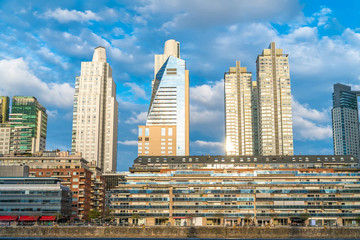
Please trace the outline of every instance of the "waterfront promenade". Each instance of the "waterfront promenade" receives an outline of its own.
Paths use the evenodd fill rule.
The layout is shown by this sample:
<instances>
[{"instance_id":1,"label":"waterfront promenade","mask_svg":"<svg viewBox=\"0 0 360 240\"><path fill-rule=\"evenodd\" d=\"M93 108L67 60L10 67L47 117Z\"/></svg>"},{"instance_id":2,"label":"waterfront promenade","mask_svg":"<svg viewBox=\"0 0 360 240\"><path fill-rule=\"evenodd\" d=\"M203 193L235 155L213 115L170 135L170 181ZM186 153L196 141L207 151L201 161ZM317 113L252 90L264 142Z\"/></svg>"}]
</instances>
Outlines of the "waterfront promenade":
<instances>
[{"instance_id":1,"label":"waterfront promenade","mask_svg":"<svg viewBox=\"0 0 360 240\"><path fill-rule=\"evenodd\" d=\"M282 238L286 239L293 238L326 238L330 239L359 238L360 234L360 228L356 227L334 227L332 228L308 227L239 227L235 228L231 227L145 227L71 227L60 226L56 227L38 226L30 227L0 227L0 237L64 237L62 238L70 237L74 238L79 237L128 238L243 238Z\"/></svg>"}]
</instances>

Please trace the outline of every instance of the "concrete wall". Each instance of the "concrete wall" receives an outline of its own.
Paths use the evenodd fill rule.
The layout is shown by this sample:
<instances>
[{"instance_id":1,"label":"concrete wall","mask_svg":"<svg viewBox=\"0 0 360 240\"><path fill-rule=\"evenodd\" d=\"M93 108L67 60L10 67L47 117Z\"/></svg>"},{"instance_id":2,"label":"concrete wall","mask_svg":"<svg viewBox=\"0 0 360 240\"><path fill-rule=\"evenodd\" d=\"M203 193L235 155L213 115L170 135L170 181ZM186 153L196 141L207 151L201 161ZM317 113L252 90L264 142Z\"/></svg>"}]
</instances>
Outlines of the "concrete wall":
<instances>
[{"instance_id":1,"label":"concrete wall","mask_svg":"<svg viewBox=\"0 0 360 240\"><path fill-rule=\"evenodd\" d=\"M12 166L0 166L0 177L29 177L29 168L28 166L24 166L14 165Z\"/></svg>"},{"instance_id":2,"label":"concrete wall","mask_svg":"<svg viewBox=\"0 0 360 240\"><path fill-rule=\"evenodd\" d=\"M106 237L129 238L335 238L339 239L350 238L358 238L360 235L360 228L311 228L295 227L273 228L247 227L236 228L214 227L148 227L144 228L140 227L0 227L0 237Z\"/></svg>"}]
</instances>

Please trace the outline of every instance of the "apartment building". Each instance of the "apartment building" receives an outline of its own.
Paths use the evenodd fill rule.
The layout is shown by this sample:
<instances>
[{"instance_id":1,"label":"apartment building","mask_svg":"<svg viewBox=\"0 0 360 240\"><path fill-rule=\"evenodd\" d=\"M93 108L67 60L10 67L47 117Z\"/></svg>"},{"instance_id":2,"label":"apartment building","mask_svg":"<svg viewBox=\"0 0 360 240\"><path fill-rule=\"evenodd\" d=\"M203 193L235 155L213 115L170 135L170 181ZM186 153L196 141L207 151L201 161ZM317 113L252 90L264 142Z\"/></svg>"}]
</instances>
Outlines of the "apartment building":
<instances>
[{"instance_id":1,"label":"apartment building","mask_svg":"<svg viewBox=\"0 0 360 240\"><path fill-rule=\"evenodd\" d=\"M170 156L139 156L130 169L130 173L126 177L126 184L121 184L116 188L111 190L111 208L115 217L119 223L130 224L188 226L195 226L276 225L304 224L314 226L359 226L357 218L360 213L360 188L359 179L360 175L359 160L352 156L336 156L306 155L304 156L188 156L184 157Z\"/></svg>"}]
</instances>

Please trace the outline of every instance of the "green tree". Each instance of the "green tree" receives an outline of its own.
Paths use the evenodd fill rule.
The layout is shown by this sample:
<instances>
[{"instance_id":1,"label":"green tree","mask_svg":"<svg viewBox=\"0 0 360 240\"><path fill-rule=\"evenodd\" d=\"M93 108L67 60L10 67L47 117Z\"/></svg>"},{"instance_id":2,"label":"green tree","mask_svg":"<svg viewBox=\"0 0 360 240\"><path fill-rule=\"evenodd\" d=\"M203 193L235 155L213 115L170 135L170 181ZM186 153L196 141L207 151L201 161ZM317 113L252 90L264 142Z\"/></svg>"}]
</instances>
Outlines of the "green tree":
<instances>
[{"instance_id":1,"label":"green tree","mask_svg":"<svg viewBox=\"0 0 360 240\"><path fill-rule=\"evenodd\" d=\"M105 210L104 215L104 220L107 221L112 221L114 218L113 214L112 216L113 210L107 207Z\"/></svg>"},{"instance_id":2,"label":"green tree","mask_svg":"<svg viewBox=\"0 0 360 240\"><path fill-rule=\"evenodd\" d=\"M306 221L311 217L310 214L306 213L301 213L303 214L299 214L301 215L299 216L302 221L305 222Z\"/></svg>"},{"instance_id":3,"label":"green tree","mask_svg":"<svg viewBox=\"0 0 360 240\"><path fill-rule=\"evenodd\" d=\"M91 210L88 216L89 219L92 220L97 219L101 217L101 214L98 210L94 209L95 210Z\"/></svg>"}]
</instances>

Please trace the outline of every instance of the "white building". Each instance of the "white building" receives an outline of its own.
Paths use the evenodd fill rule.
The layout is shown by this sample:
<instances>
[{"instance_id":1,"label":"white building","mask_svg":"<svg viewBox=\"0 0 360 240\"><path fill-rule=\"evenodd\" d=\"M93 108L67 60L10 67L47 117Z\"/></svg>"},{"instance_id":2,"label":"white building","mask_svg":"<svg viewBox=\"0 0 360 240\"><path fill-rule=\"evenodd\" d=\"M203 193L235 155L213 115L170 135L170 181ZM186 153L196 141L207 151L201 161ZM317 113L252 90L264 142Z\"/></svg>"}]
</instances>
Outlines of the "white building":
<instances>
[{"instance_id":1,"label":"white building","mask_svg":"<svg viewBox=\"0 0 360 240\"><path fill-rule=\"evenodd\" d=\"M224 76L225 92L225 125L226 147L226 155L254 155L253 142L253 124L252 101L252 90L253 86L252 81L252 74L247 71L246 67L241 67L239 61L236 62L236 67L230 67L229 72L226 72Z\"/></svg>"},{"instance_id":2,"label":"white building","mask_svg":"<svg viewBox=\"0 0 360 240\"><path fill-rule=\"evenodd\" d=\"M118 111L118 104L116 100L116 86L112 76L112 70L110 66L106 61L106 52L104 47L97 47L94 52L92 62L81 62L81 75L76 77L75 88L73 116L72 145L72 153L81 152L83 157L89 162L93 162L105 172L109 172L116 171L117 151L117 133Z\"/></svg>"},{"instance_id":3,"label":"white building","mask_svg":"<svg viewBox=\"0 0 360 240\"><path fill-rule=\"evenodd\" d=\"M259 54L256 62L257 66L257 81L258 95L257 99L258 123L258 133L259 155L293 155L293 140L292 117L291 94L290 76L289 71L288 55L283 53L282 49L275 49L275 42L272 42L267 50L265 48L260 56Z\"/></svg>"}]
</instances>

